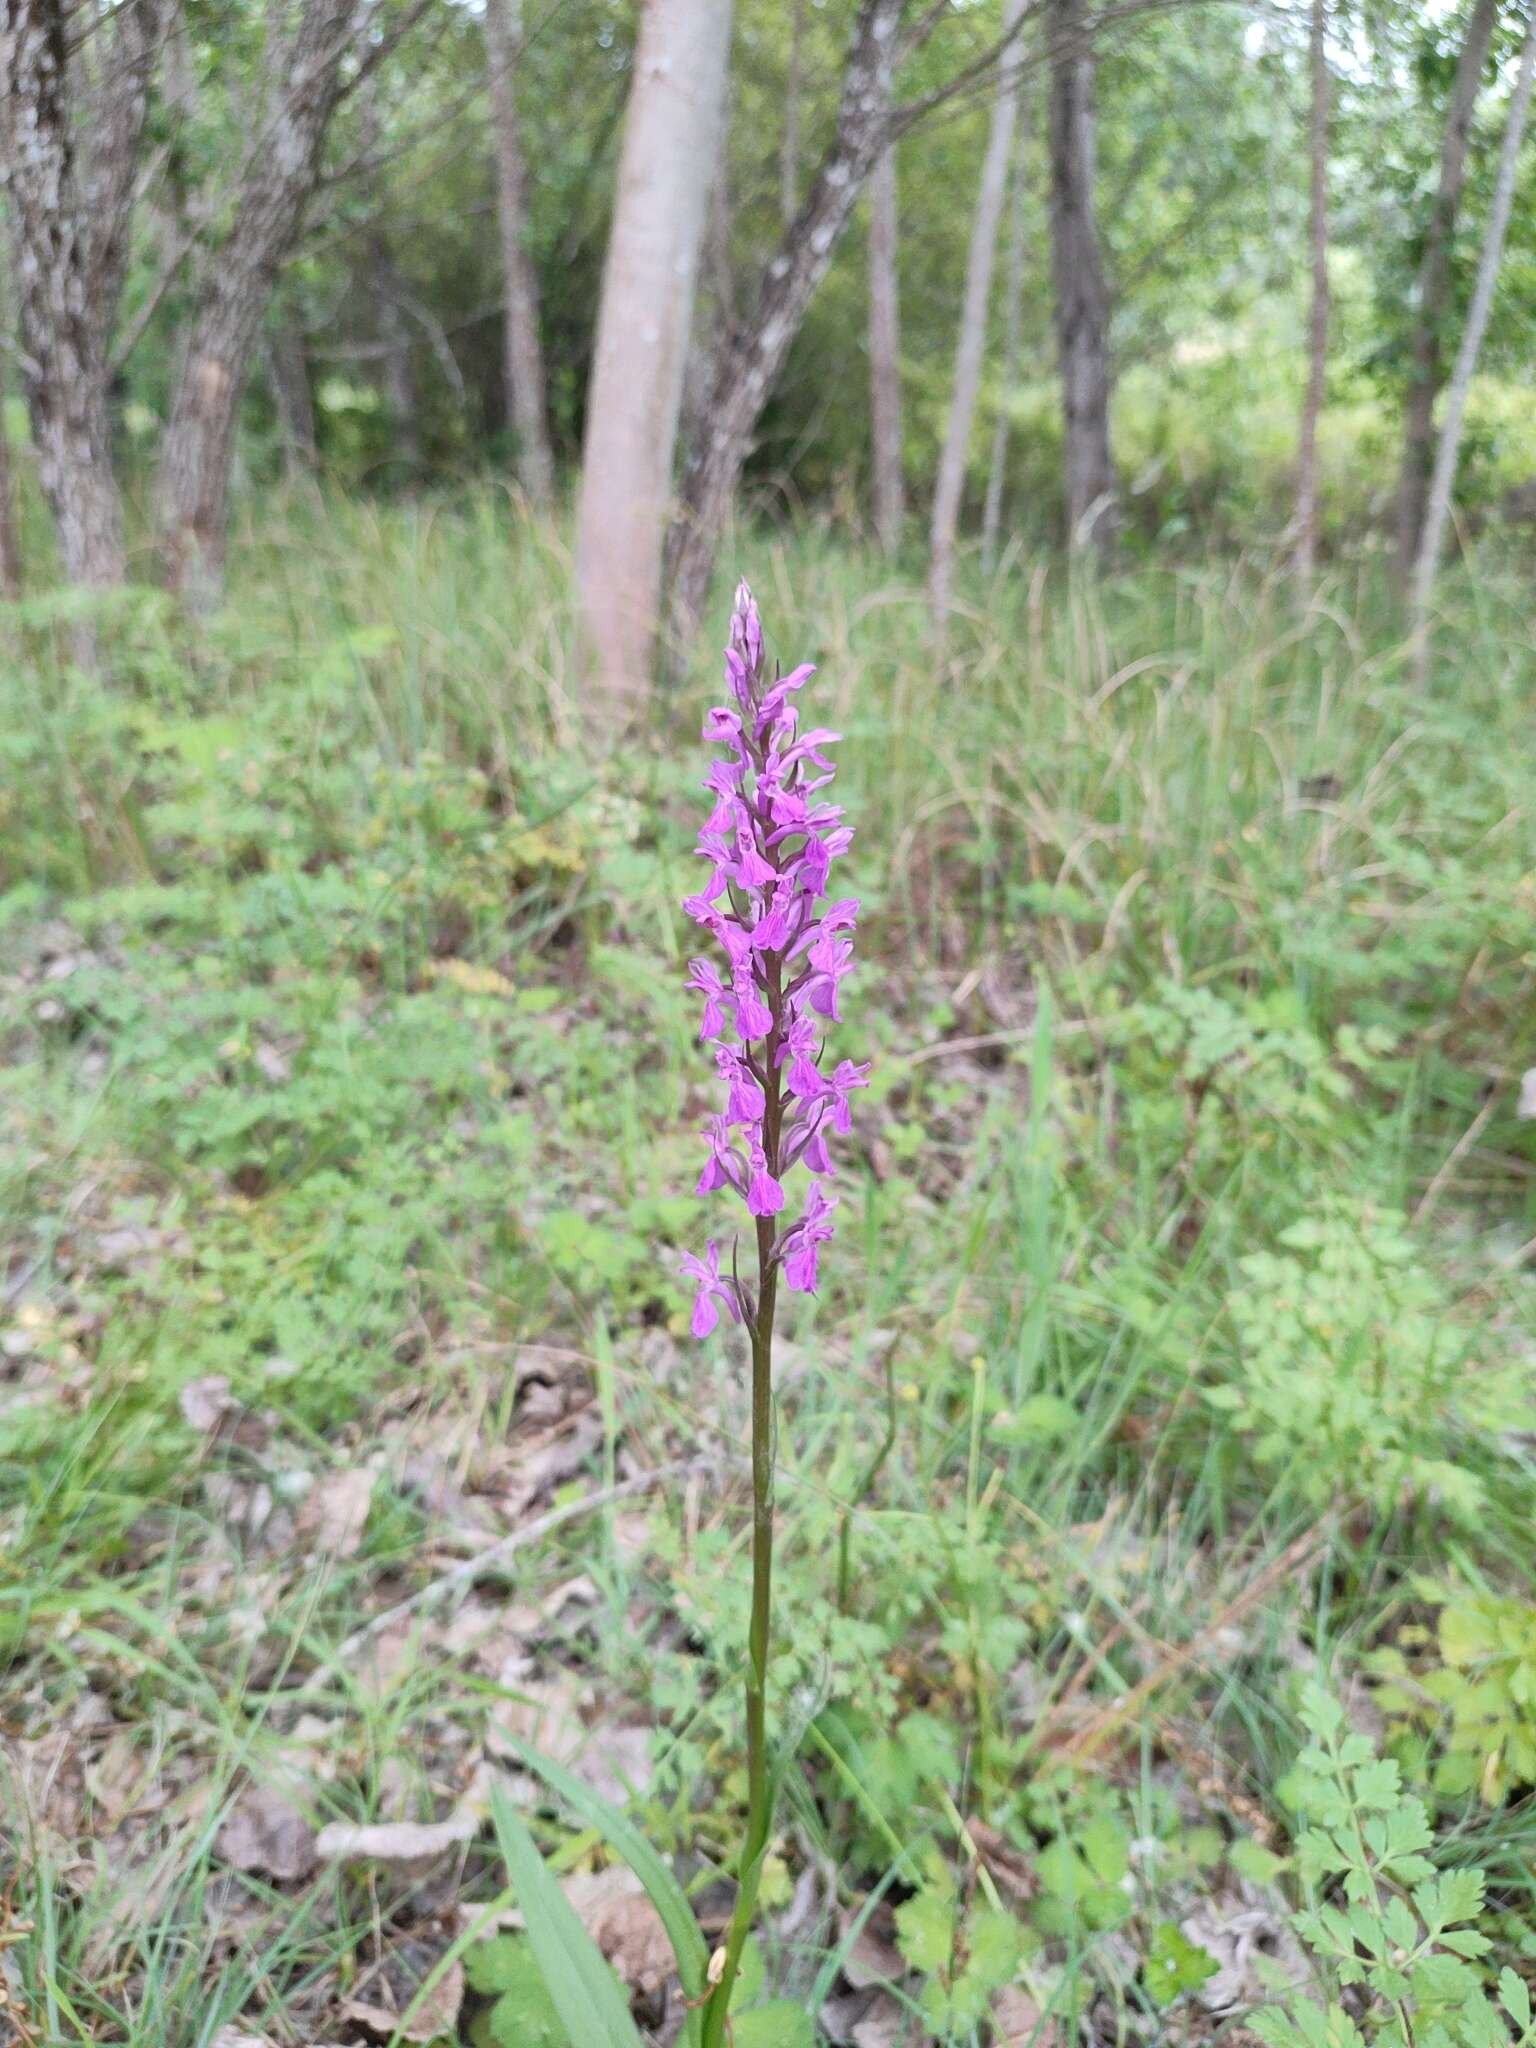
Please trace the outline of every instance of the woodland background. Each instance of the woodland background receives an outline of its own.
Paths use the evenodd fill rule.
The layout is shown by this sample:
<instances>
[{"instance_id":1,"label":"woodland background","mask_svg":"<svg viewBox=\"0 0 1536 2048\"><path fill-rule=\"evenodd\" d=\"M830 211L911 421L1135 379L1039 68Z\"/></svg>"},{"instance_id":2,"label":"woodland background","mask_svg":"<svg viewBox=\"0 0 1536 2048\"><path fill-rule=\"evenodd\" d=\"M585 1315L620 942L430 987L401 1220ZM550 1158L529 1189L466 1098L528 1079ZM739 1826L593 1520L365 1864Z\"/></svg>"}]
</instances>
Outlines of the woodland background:
<instances>
[{"instance_id":1,"label":"woodland background","mask_svg":"<svg viewBox=\"0 0 1536 2048\"><path fill-rule=\"evenodd\" d=\"M1524 143L1536 34L1518 2L1021 0L478 0L0 0L0 2022L22 2042L213 2048L562 2043L485 1822L489 1787L511 1788L653 2041L687 2022L666 1943L589 1802L622 1806L718 1929L744 1800L738 1703L745 1618L742 1359L690 1336L677 1259L719 1224L692 1192L711 1080L684 985L704 745L733 580L749 574L783 663L818 662L816 718L840 730L861 957L840 1049L875 1061L820 1294L787 1323L780 1399L778 1724L798 1731L736 2048L1267 2041L1289 2048L1527 2044L1536 1947L1536 1508L1531 524L1536 514L1536 164ZM560 1797L524 1767L531 1742L572 1774Z\"/></svg>"}]
</instances>

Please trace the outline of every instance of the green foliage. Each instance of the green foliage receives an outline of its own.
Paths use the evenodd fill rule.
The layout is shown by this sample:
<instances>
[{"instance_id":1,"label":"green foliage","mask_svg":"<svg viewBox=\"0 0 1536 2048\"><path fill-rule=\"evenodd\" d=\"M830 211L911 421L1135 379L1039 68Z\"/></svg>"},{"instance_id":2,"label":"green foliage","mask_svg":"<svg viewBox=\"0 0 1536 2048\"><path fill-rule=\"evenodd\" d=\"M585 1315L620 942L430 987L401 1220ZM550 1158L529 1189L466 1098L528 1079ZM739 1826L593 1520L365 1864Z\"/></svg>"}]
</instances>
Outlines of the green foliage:
<instances>
[{"instance_id":1,"label":"green foliage","mask_svg":"<svg viewBox=\"0 0 1536 2048\"><path fill-rule=\"evenodd\" d=\"M1157 2006L1166 2008L1187 1992L1194 1990L1216 1972L1219 1964L1207 1951L1190 1942L1173 1922L1164 1921L1156 1927L1145 1957L1144 1978L1149 1994Z\"/></svg>"},{"instance_id":2,"label":"green foliage","mask_svg":"<svg viewBox=\"0 0 1536 2048\"><path fill-rule=\"evenodd\" d=\"M1293 1921L1323 1972L1331 1999L1325 2014L1301 2002L1254 2016L1254 2030L1273 2048L1354 2048L1361 2040L1405 2048L1479 2048L1507 2040L1506 2028L1486 1993L1484 1973L1474 1966L1490 1951L1491 1941L1473 1925L1484 1909L1485 1875L1480 1869L1437 1870L1427 1854L1434 1840L1424 1803L1402 1789L1397 1761L1377 1756L1369 1739L1349 1729L1342 1706L1315 1682L1306 1688L1301 1715L1311 1739L1283 1787L1303 1824L1296 1843L1297 1868L1312 1901ZM1507 1970L1500 1975L1497 2000L1519 2028L1522 2047L1532 2038L1525 1987ZM1336 1998L1345 1987L1359 1992L1358 2021L1345 2013Z\"/></svg>"},{"instance_id":3,"label":"green foliage","mask_svg":"<svg viewBox=\"0 0 1536 2048\"><path fill-rule=\"evenodd\" d=\"M1023 1931L1011 1914L982 1900L962 1901L951 1865L935 1855L927 1857L920 1887L896 1911L897 1940L903 1957L926 1980L919 2000L928 2027L942 2040L977 2025L988 2010L995 1992L1014 1980L1024 1949Z\"/></svg>"},{"instance_id":4,"label":"green foliage","mask_svg":"<svg viewBox=\"0 0 1536 2048\"><path fill-rule=\"evenodd\" d=\"M642 2043L617 1979L548 1870L526 1826L500 1787L493 1793L493 1815L498 1843L527 1924L529 1944L551 2001L573 2048L640 2048Z\"/></svg>"},{"instance_id":5,"label":"green foliage","mask_svg":"<svg viewBox=\"0 0 1536 2048\"><path fill-rule=\"evenodd\" d=\"M1518 1599L1467 1589L1425 1588L1440 1610L1434 1643L1439 1659L1430 1663L1406 1653L1425 1637L1420 1629L1400 1630L1398 1643L1373 1653L1368 1665L1380 1681L1374 1697L1384 1713L1439 1738L1442 1752L1432 1771L1435 1790L1448 1798L1475 1792L1489 1805L1501 1804L1513 1788L1536 1785L1536 1608Z\"/></svg>"},{"instance_id":6,"label":"green foliage","mask_svg":"<svg viewBox=\"0 0 1536 2048\"><path fill-rule=\"evenodd\" d=\"M1484 1482L1454 1454L1464 1433L1513 1426L1527 1413L1528 1398L1516 1372L1481 1369L1474 1333L1456 1321L1442 1290L1399 1217L1334 1197L1280 1233L1281 1251L1252 1253L1239 1262L1243 1280L1226 1304L1241 1345L1241 1380L1205 1390L1207 1400L1252 1433L1259 1462L1284 1469L1305 1496L1317 1505L1352 1497L1385 1512L1406 1494L1435 1496L1463 1520L1477 1513L1484 1499Z\"/></svg>"},{"instance_id":7,"label":"green foliage","mask_svg":"<svg viewBox=\"0 0 1536 2048\"><path fill-rule=\"evenodd\" d=\"M496 2001L473 2022L472 2037L476 2048L570 2048L569 2038L549 1992L531 1941L525 1936L501 1936L471 1949L465 1971L471 1989Z\"/></svg>"}]
</instances>

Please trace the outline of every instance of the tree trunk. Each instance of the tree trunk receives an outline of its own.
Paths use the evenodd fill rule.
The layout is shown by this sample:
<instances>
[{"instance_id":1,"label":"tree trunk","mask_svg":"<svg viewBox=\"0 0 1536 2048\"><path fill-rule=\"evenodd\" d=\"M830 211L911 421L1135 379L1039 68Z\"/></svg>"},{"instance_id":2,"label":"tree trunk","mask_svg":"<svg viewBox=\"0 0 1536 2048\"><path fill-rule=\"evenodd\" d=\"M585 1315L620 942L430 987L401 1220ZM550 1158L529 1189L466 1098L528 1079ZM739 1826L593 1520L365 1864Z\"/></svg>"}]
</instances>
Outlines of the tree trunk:
<instances>
[{"instance_id":1,"label":"tree trunk","mask_svg":"<svg viewBox=\"0 0 1536 2048\"><path fill-rule=\"evenodd\" d=\"M721 533L728 518L755 425L863 185L890 136L889 83L904 0L861 0L833 141L792 226L765 271L751 311L738 327L718 366L705 435L691 457L684 481L681 509L670 538L673 631L680 645L691 638L702 613Z\"/></svg>"},{"instance_id":2,"label":"tree trunk","mask_svg":"<svg viewBox=\"0 0 1536 2048\"><path fill-rule=\"evenodd\" d=\"M1295 557L1296 575L1304 593L1309 591L1314 576L1318 514L1317 433L1326 387L1329 315L1328 240L1328 157L1329 79L1326 51L1326 0L1312 0L1310 39L1312 94L1311 124L1310 233L1312 261L1312 299L1309 338L1309 367L1299 435Z\"/></svg>"},{"instance_id":3,"label":"tree trunk","mask_svg":"<svg viewBox=\"0 0 1536 2048\"><path fill-rule=\"evenodd\" d=\"M1004 284L1005 300L1002 370L1003 401L997 409L992 438L982 528L982 562L988 573L996 565L1000 535L1010 433L1009 403L1018 382L1023 333L1023 308L1027 243L1029 186L1022 134L1016 144L1009 236Z\"/></svg>"},{"instance_id":4,"label":"tree trunk","mask_svg":"<svg viewBox=\"0 0 1536 2048\"><path fill-rule=\"evenodd\" d=\"M377 306L383 355L382 361L385 403L392 432L391 456L413 481L419 477L422 464L419 415L419 399L413 361L413 341L403 302L403 281L382 234L372 238L369 259L372 291Z\"/></svg>"},{"instance_id":5,"label":"tree trunk","mask_svg":"<svg viewBox=\"0 0 1536 2048\"><path fill-rule=\"evenodd\" d=\"M265 365L278 424L286 474L290 482L312 478L318 466L315 417L303 331L290 314L281 319L269 333L264 345Z\"/></svg>"},{"instance_id":6,"label":"tree trunk","mask_svg":"<svg viewBox=\"0 0 1536 2048\"><path fill-rule=\"evenodd\" d=\"M4 345L0 345L0 598L14 601L21 593L21 553L10 445L5 423Z\"/></svg>"},{"instance_id":7,"label":"tree trunk","mask_svg":"<svg viewBox=\"0 0 1536 2048\"><path fill-rule=\"evenodd\" d=\"M731 25L730 0L646 0L640 23L603 286L589 400L577 525L577 580L583 658L614 734L643 702L652 678L660 604L661 558L705 214L721 132Z\"/></svg>"},{"instance_id":8,"label":"tree trunk","mask_svg":"<svg viewBox=\"0 0 1536 2048\"><path fill-rule=\"evenodd\" d=\"M1065 481L1069 544L1075 549L1091 545L1103 551L1113 544L1117 525L1117 486L1109 438L1109 305L1095 215L1096 150L1094 102L1094 62L1085 0L1048 0L1048 23L1052 38L1050 97L1050 207L1057 342L1063 392Z\"/></svg>"},{"instance_id":9,"label":"tree trunk","mask_svg":"<svg viewBox=\"0 0 1536 2048\"><path fill-rule=\"evenodd\" d=\"M1407 582L1418 553L1435 442L1434 413L1442 381L1442 339L1451 299L1451 267L1455 230L1465 179L1472 120L1501 0L1474 0L1450 99L1442 146L1438 187L1421 255L1411 347L1411 363L1405 410L1404 447L1396 510L1396 562L1400 581Z\"/></svg>"},{"instance_id":10,"label":"tree trunk","mask_svg":"<svg viewBox=\"0 0 1536 2048\"><path fill-rule=\"evenodd\" d=\"M970 240L946 438L940 459L931 518L927 598L932 631L942 639L952 596L955 547L988 329L988 314L998 232L1004 204L1017 110L1020 67L1018 30L1027 0L1005 0L1003 33L1013 38L999 71Z\"/></svg>"},{"instance_id":11,"label":"tree trunk","mask_svg":"<svg viewBox=\"0 0 1536 2048\"><path fill-rule=\"evenodd\" d=\"M539 327L539 290L528 242L528 174L516 101L514 73L522 37L521 0L484 0L484 24L497 183L497 202L504 290L504 351L507 416L517 435L517 475L532 506L546 512L554 501L554 462L547 423L545 374Z\"/></svg>"},{"instance_id":12,"label":"tree trunk","mask_svg":"<svg viewBox=\"0 0 1536 2048\"><path fill-rule=\"evenodd\" d=\"M870 177L868 264L868 342L870 378L873 518L877 542L888 556L899 548L905 516L898 262L898 192L896 150L894 142L881 151Z\"/></svg>"},{"instance_id":13,"label":"tree trunk","mask_svg":"<svg viewBox=\"0 0 1536 2048\"><path fill-rule=\"evenodd\" d=\"M105 83L90 113L85 161L77 161L68 56L70 22L65 0L0 0L0 92L4 102L0 174L11 230L23 375L39 483L53 519L63 575L71 583L99 589L121 582L125 572L120 506L113 470L108 402L108 348L126 261L127 231L154 50L156 14L151 0L125 0L115 19L103 66Z\"/></svg>"},{"instance_id":14,"label":"tree trunk","mask_svg":"<svg viewBox=\"0 0 1536 2048\"><path fill-rule=\"evenodd\" d=\"M1517 78L1508 109L1493 197L1481 247L1473 295L1451 377L1428 492L1422 535L1413 573L1412 636L1416 674L1422 683L1427 668L1429 611L1449 513L1467 397L1491 311L1511 211L1519 157L1536 73L1536 15L1533 11L1526 28Z\"/></svg>"},{"instance_id":15,"label":"tree trunk","mask_svg":"<svg viewBox=\"0 0 1536 2048\"><path fill-rule=\"evenodd\" d=\"M202 609L216 602L222 589L229 477L241 396L271 292L300 228L318 173L326 131L340 93L342 65L356 38L362 12L353 0L307 0L285 50L268 67L273 86L249 154L231 225L222 242L207 254L194 295L188 336L164 434L157 483L159 543L168 586Z\"/></svg>"},{"instance_id":16,"label":"tree trunk","mask_svg":"<svg viewBox=\"0 0 1536 2048\"><path fill-rule=\"evenodd\" d=\"M780 154L780 199L782 223L785 229L792 223L798 210L799 172L801 137L802 68L805 0L792 0L789 53L787 66Z\"/></svg>"}]
</instances>

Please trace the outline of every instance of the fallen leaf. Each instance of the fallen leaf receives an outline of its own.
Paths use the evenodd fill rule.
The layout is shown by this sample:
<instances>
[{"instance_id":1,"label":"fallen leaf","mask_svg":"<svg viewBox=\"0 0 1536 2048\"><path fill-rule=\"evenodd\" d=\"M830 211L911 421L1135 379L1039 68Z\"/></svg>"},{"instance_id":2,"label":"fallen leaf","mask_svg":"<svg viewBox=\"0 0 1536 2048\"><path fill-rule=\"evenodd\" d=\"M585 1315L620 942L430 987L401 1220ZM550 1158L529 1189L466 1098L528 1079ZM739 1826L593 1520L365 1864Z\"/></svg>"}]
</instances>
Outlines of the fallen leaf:
<instances>
[{"instance_id":1,"label":"fallen leaf","mask_svg":"<svg viewBox=\"0 0 1536 2048\"><path fill-rule=\"evenodd\" d=\"M1046 2020L1039 2005L1020 1986L1005 1986L995 1996L990 2012L995 2048L1055 2048L1057 2031L1053 2022Z\"/></svg>"},{"instance_id":2,"label":"fallen leaf","mask_svg":"<svg viewBox=\"0 0 1536 2048\"><path fill-rule=\"evenodd\" d=\"M314 1483L301 1504L295 1522L295 1539L300 1545L320 1555L346 1558L357 1554L370 1509L377 1475L367 1468L358 1467L327 1474Z\"/></svg>"},{"instance_id":3,"label":"fallen leaf","mask_svg":"<svg viewBox=\"0 0 1536 2048\"><path fill-rule=\"evenodd\" d=\"M1029 1902L1039 1891L1039 1882L1032 1860L987 1823L972 1819L968 1824L968 1831L982 1861L1002 1892L1018 1903Z\"/></svg>"},{"instance_id":4,"label":"fallen leaf","mask_svg":"<svg viewBox=\"0 0 1536 2048\"><path fill-rule=\"evenodd\" d=\"M209 1439L254 1451L264 1450L270 1442L272 1426L270 1417L247 1408L232 1392L227 1377L220 1374L198 1376L180 1389L178 1404L183 1418L191 1428Z\"/></svg>"},{"instance_id":5,"label":"fallen leaf","mask_svg":"<svg viewBox=\"0 0 1536 2048\"><path fill-rule=\"evenodd\" d=\"M501 1683L515 1687L522 1697L495 1701L486 1741L492 1752L519 1763L519 1757L504 1740L506 1732L518 1737L568 1769L603 1798L622 1807L647 1790L651 1777L650 1730L642 1724L605 1723L588 1695L565 1675L545 1684L523 1678L519 1659L518 1669L499 1674Z\"/></svg>"},{"instance_id":6,"label":"fallen leaf","mask_svg":"<svg viewBox=\"0 0 1536 2048\"><path fill-rule=\"evenodd\" d=\"M1523 1072L1521 1079L1517 1116L1523 1120L1536 1119L1536 1066Z\"/></svg>"},{"instance_id":7,"label":"fallen leaf","mask_svg":"<svg viewBox=\"0 0 1536 2048\"><path fill-rule=\"evenodd\" d=\"M562 1888L585 1927L624 1985L651 1994L676 1977L676 1962L665 1927L635 1874L620 1863L596 1873L577 1873L563 1880Z\"/></svg>"},{"instance_id":8,"label":"fallen leaf","mask_svg":"<svg viewBox=\"0 0 1536 2048\"><path fill-rule=\"evenodd\" d=\"M307 1821L285 1797L270 1788L256 1787L246 1792L220 1827L215 1840L215 1854L235 1870L260 1873L283 1883L301 1880L314 1869L317 1858L317 1840Z\"/></svg>"},{"instance_id":9,"label":"fallen leaf","mask_svg":"<svg viewBox=\"0 0 1536 2048\"><path fill-rule=\"evenodd\" d=\"M473 1840L488 1809L490 1788L494 1775L483 1763L463 1796L444 1820L427 1823L395 1821L368 1824L332 1823L322 1829L315 1845L317 1854L326 1861L367 1859L400 1864L427 1863L454 1847Z\"/></svg>"},{"instance_id":10,"label":"fallen leaf","mask_svg":"<svg viewBox=\"0 0 1536 2048\"><path fill-rule=\"evenodd\" d=\"M465 1993L465 1977L462 1965L455 1960L402 2028L399 2015L409 2007L415 1991L409 1984L398 1988L399 2005L392 2007L361 1999L349 2000L342 2009L343 2018L389 2040L396 2035L413 2044L454 2037Z\"/></svg>"}]
</instances>

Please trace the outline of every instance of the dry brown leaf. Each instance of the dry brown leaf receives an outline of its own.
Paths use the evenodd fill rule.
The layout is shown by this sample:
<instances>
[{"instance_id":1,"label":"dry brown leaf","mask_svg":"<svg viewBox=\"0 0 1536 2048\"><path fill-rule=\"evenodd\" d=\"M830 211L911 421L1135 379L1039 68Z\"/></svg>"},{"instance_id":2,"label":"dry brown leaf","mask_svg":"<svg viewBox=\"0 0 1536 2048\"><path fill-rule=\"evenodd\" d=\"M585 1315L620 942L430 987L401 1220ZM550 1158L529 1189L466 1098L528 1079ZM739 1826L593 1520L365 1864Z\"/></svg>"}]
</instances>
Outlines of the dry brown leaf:
<instances>
[{"instance_id":1,"label":"dry brown leaf","mask_svg":"<svg viewBox=\"0 0 1536 2048\"><path fill-rule=\"evenodd\" d=\"M650 1730L643 1725L604 1722L588 1694L566 1675L545 1683L525 1679L519 1669L500 1674L502 1682L516 1687L522 1698L495 1701L486 1741L492 1752L519 1763L518 1754L503 1739L509 1732L568 1769L602 1797L621 1806L646 1790L651 1780Z\"/></svg>"},{"instance_id":2,"label":"dry brown leaf","mask_svg":"<svg viewBox=\"0 0 1536 2048\"><path fill-rule=\"evenodd\" d=\"M245 1793L220 1827L215 1840L215 1854L233 1869L266 1875L281 1883L304 1879L316 1866L317 1840L305 1817L283 1796L269 1787L253 1787Z\"/></svg>"},{"instance_id":3,"label":"dry brown leaf","mask_svg":"<svg viewBox=\"0 0 1536 2048\"><path fill-rule=\"evenodd\" d=\"M596 1873L577 1873L562 1881L565 1894L593 1939L626 1987L654 1994L677 1974L674 1953L663 1923L633 1872L621 1864Z\"/></svg>"},{"instance_id":4,"label":"dry brown leaf","mask_svg":"<svg viewBox=\"0 0 1536 2048\"><path fill-rule=\"evenodd\" d=\"M368 1859L399 1864L425 1863L473 1839L488 1808L494 1773L482 1763L464 1795L445 1819L429 1823L398 1821L367 1824L331 1823L321 1831L315 1846L319 1856L326 1860Z\"/></svg>"},{"instance_id":5,"label":"dry brown leaf","mask_svg":"<svg viewBox=\"0 0 1536 2048\"><path fill-rule=\"evenodd\" d=\"M907 1975L907 1966L894 1941L894 1916L888 1904L883 1901L864 1922L841 1960L841 1974L858 1991L879 1983L899 1981ZM859 1906L843 1909L840 1917L844 1937L858 1916Z\"/></svg>"},{"instance_id":6,"label":"dry brown leaf","mask_svg":"<svg viewBox=\"0 0 1536 2048\"><path fill-rule=\"evenodd\" d=\"M995 1995L991 2011L991 2020L996 2048L1055 2048L1058 2033L1053 2021L1046 2020L1038 2003L1019 1986L1006 1986Z\"/></svg>"},{"instance_id":7,"label":"dry brown leaf","mask_svg":"<svg viewBox=\"0 0 1536 2048\"><path fill-rule=\"evenodd\" d=\"M400 2003L397 2008L363 1999L350 2000L343 2006L342 2018L388 2040L398 2032L403 2041L423 2043L454 2036L465 1993L465 1976L461 1963L453 1962L437 1985L431 1990L402 2029L398 2015L408 2007L415 1992L402 1986Z\"/></svg>"},{"instance_id":8,"label":"dry brown leaf","mask_svg":"<svg viewBox=\"0 0 1536 2048\"><path fill-rule=\"evenodd\" d=\"M346 1558L357 1554L370 1509L377 1475L367 1468L355 1467L325 1475L315 1482L302 1502L295 1521L295 1539L303 1547L321 1555Z\"/></svg>"},{"instance_id":9,"label":"dry brown leaf","mask_svg":"<svg viewBox=\"0 0 1536 2048\"><path fill-rule=\"evenodd\" d=\"M987 1823L973 1819L967 1823L968 1831L982 1861L1002 1892L1018 1903L1025 1903L1034 1898L1040 1887L1032 1860Z\"/></svg>"},{"instance_id":10,"label":"dry brown leaf","mask_svg":"<svg viewBox=\"0 0 1536 2048\"><path fill-rule=\"evenodd\" d=\"M248 1409L232 1392L226 1375L204 1375L186 1383L180 1391L178 1402L182 1416L190 1427L205 1437L257 1452L267 1449L271 1436L271 1417Z\"/></svg>"}]
</instances>

